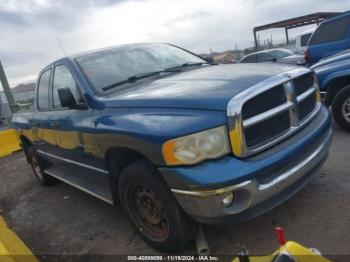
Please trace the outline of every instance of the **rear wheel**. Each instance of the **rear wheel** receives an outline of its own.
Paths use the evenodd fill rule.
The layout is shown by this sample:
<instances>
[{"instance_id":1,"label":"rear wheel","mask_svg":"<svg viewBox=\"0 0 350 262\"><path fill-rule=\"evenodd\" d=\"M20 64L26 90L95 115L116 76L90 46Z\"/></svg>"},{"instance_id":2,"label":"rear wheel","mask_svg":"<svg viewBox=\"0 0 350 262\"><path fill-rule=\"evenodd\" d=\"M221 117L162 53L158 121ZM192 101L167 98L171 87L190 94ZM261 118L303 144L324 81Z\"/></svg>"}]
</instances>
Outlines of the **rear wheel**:
<instances>
[{"instance_id":1,"label":"rear wheel","mask_svg":"<svg viewBox=\"0 0 350 262\"><path fill-rule=\"evenodd\" d=\"M56 179L44 173L43 168L43 163L33 146L31 146L26 149L26 155L29 162L36 177L41 185L45 186L49 186L55 183Z\"/></svg>"},{"instance_id":2,"label":"rear wheel","mask_svg":"<svg viewBox=\"0 0 350 262\"><path fill-rule=\"evenodd\" d=\"M120 177L119 186L120 199L123 207L126 211L131 222L141 237L150 245L163 251L174 252L184 248L193 241L196 229L196 225L182 210L167 186L158 172L152 165L144 161L138 161L125 168Z\"/></svg>"},{"instance_id":3,"label":"rear wheel","mask_svg":"<svg viewBox=\"0 0 350 262\"><path fill-rule=\"evenodd\" d=\"M350 131L350 85L348 85L337 93L333 101L332 106L332 110L333 116L336 122L342 127L348 131Z\"/></svg>"}]
</instances>

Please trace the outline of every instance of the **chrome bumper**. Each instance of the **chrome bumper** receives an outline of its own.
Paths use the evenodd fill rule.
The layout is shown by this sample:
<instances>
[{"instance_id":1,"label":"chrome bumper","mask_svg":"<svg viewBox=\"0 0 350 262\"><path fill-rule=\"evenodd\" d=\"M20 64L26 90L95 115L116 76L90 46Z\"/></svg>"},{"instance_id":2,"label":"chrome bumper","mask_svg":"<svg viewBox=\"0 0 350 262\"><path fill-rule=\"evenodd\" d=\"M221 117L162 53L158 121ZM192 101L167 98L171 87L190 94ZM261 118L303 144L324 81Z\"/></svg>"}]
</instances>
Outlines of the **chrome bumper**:
<instances>
[{"instance_id":1,"label":"chrome bumper","mask_svg":"<svg viewBox=\"0 0 350 262\"><path fill-rule=\"evenodd\" d=\"M275 197L281 199L272 200L274 206L283 202L283 198L277 197L281 192L285 191L293 185L298 183L305 176L314 174L320 168L327 157L332 138L332 131L330 130L325 136L320 145L315 149L305 158L296 164L291 168L287 170L267 183L261 183L256 179L248 180L238 184L223 188L213 190L199 191L192 191L173 189L172 190L176 198L186 213L195 218L203 218L208 219L240 214L268 202ZM224 206L223 199L230 194L233 194L233 203L229 206ZM266 211L270 210L272 208L266 207ZM249 217L255 217L251 213Z\"/></svg>"}]
</instances>

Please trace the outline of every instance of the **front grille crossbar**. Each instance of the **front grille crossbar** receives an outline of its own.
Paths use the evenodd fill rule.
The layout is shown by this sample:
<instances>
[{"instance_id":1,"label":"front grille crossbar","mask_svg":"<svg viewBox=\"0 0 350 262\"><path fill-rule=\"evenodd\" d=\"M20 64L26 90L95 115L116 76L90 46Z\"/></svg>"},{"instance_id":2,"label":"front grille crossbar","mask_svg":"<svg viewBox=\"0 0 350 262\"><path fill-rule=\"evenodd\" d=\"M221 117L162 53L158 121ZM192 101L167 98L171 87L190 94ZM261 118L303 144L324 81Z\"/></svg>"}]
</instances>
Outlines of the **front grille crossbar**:
<instances>
[{"instance_id":1,"label":"front grille crossbar","mask_svg":"<svg viewBox=\"0 0 350 262\"><path fill-rule=\"evenodd\" d=\"M305 93L303 93L297 97L297 101L298 103L304 100L310 96L311 95L315 94L315 90L316 92L317 87L313 86L312 87L308 89Z\"/></svg>"},{"instance_id":2,"label":"front grille crossbar","mask_svg":"<svg viewBox=\"0 0 350 262\"><path fill-rule=\"evenodd\" d=\"M262 113L259 114L255 116L245 120L243 120L243 126L244 128L252 126L264 121L274 116L290 109L294 106L294 104L290 102L286 102L286 103Z\"/></svg>"}]
</instances>

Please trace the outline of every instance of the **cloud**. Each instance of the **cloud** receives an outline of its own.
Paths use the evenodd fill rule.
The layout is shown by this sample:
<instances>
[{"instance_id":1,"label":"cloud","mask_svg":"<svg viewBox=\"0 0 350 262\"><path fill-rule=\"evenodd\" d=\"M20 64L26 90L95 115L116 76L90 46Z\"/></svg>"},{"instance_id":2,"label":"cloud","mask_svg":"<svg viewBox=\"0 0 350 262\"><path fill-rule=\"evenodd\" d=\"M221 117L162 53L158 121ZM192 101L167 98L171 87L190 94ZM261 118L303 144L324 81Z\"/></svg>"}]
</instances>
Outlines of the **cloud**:
<instances>
[{"instance_id":1,"label":"cloud","mask_svg":"<svg viewBox=\"0 0 350 262\"><path fill-rule=\"evenodd\" d=\"M350 0L335 1L305 0L233 0L113 0L77 0L73 1L35 0L0 0L0 58L4 66L11 85L30 80L43 66L64 55L57 39L59 37L66 52L70 54L90 49L135 42L170 42L184 47L199 53L208 52L210 48L216 51L222 51L233 48L237 42L239 48L247 47L253 44L252 27L262 24L320 11L344 11L350 8ZM283 30L272 30L259 34L261 39L267 39L272 33L275 40L284 38ZM303 29L291 30L291 37L298 32Z\"/></svg>"}]
</instances>

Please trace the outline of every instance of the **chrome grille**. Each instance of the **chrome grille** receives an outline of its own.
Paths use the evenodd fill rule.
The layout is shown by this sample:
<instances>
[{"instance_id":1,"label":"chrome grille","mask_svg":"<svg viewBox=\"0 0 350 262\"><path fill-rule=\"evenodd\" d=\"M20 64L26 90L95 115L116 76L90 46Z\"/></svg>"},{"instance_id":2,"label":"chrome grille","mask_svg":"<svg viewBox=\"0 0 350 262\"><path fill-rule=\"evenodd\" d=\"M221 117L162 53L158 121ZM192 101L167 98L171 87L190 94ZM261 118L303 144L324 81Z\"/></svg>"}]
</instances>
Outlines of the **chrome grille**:
<instances>
[{"instance_id":1,"label":"chrome grille","mask_svg":"<svg viewBox=\"0 0 350 262\"><path fill-rule=\"evenodd\" d=\"M298 103L298 107L299 119L302 120L303 120L312 112L316 105L316 94L314 93L310 95L303 100Z\"/></svg>"},{"instance_id":2,"label":"chrome grille","mask_svg":"<svg viewBox=\"0 0 350 262\"><path fill-rule=\"evenodd\" d=\"M238 156L245 157L261 151L281 141L301 128L310 121L317 112L320 107L320 103L317 98L318 87L314 83L314 76L312 70L305 68L300 68L278 75L249 88L239 95L231 99L228 108L228 114L230 126L230 134L233 152ZM242 139L237 143L237 138Z\"/></svg>"},{"instance_id":3,"label":"chrome grille","mask_svg":"<svg viewBox=\"0 0 350 262\"><path fill-rule=\"evenodd\" d=\"M304 93L313 85L314 79L313 73L309 73L304 75L303 75L293 79L293 84L295 88L295 92L297 96L302 95L300 94Z\"/></svg>"},{"instance_id":4,"label":"chrome grille","mask_svg":"<svg viewBox=\"0 0 350 262\"><path fill-rule=\"evenodd\" d=\"M245 137L247 146L250 147L258 146L261 144L276 138L289 130L290 126L289 111L285 111L253 126L244 129Z\"/></svg>"},{"instance_id":5,"label":"chrome grille","mask_svg":"<svg viewBox=\"0 0 350 262\"><path fill-rule=\"evenodd\" d=\"M279 85L264 92L251 99L244 104L242 109L242 113L243 119L246 119L254 116L259 114L260 112L264 112L274 108L285 103L286 102L286 98L284 90L283 85Z\"/></svg>"}]
</instances>

